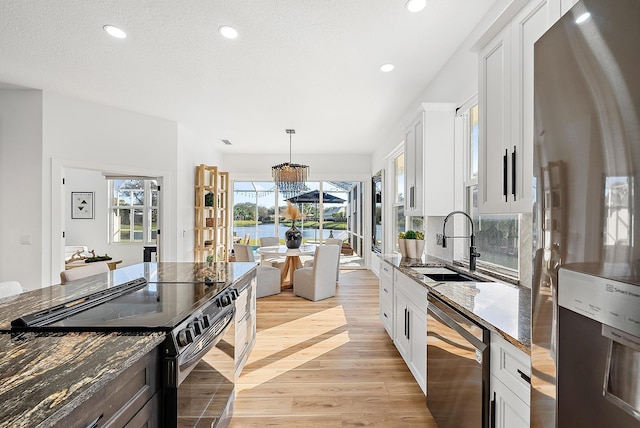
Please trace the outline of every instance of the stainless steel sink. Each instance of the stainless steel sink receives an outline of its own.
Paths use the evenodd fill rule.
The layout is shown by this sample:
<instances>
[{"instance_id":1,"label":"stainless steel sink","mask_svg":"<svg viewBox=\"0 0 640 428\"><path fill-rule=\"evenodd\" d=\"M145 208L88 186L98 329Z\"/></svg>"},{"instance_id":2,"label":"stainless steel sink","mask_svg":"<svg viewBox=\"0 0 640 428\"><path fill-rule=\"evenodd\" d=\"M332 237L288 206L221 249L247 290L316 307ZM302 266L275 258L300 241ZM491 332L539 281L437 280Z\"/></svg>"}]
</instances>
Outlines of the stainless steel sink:
<instances>
[{"instance_id":1,"label":"stainless steel sink","mask_svg":"<svg viewBox=\"0 0 640 428\"><path fill-rule=\"evenodd\" d=\"M442 282L478 282L478 280L470 276L458 273L435 273L433 274L425 274L425 276L435 281Z\"/></svg>"}]
</instances>

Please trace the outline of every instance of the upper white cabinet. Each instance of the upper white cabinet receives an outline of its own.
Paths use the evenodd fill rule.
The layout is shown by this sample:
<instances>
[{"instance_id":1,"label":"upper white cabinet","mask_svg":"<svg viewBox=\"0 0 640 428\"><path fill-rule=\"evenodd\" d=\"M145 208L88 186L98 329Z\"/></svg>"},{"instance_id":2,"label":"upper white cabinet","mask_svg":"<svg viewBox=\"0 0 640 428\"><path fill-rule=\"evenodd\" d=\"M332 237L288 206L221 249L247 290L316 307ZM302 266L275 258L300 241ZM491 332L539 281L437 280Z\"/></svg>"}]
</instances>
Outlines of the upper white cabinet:
<instances>
[{"instance_id":1,"label":"upper white cabinet","mask_svg":"<svg viewBox=\"0 0 640 428\"><path fill-rule=\"evenodd\" d=\"M550 5L548 0L531 1L488 43L481 49L479 57L479 164L478 203L480 213L509 213L532 212L533 145L533 106L533 71L534 43L548 28L558 14L556 2Z\"/></svg>"},{"instance_id":2,"label":"upper white cabinet","mask_svg":"<svg viewBox=\"0 0 640 428\"><path fill-rule=\"evenodd\" d=\"M453 210L454 180L454 129L455 103L423 103L419 113L416 117L405 129L405 216L444 216Z\"/></svg>"}]
</instances>

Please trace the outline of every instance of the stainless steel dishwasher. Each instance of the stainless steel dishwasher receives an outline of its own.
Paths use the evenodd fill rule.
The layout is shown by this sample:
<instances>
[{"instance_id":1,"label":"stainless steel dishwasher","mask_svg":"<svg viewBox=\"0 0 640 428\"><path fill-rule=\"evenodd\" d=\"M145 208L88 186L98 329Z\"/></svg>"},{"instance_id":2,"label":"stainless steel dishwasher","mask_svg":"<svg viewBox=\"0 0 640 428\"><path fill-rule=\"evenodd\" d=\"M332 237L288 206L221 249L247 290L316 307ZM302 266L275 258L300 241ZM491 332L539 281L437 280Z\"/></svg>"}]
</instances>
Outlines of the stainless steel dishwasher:
<instances>
[{"instance_id":1,"label":"stainless steel dishwasher","mask_svg":"<svg viewBox=\"0 0 640 428\"><path fill-rule=\"evenodd\" d=\"M428 296L427 321L427 405L439 428L488 428L490 419L489 398L489 346L490 334L487 329L475 323L430 292Z\"/></svg>"}]
</instances>

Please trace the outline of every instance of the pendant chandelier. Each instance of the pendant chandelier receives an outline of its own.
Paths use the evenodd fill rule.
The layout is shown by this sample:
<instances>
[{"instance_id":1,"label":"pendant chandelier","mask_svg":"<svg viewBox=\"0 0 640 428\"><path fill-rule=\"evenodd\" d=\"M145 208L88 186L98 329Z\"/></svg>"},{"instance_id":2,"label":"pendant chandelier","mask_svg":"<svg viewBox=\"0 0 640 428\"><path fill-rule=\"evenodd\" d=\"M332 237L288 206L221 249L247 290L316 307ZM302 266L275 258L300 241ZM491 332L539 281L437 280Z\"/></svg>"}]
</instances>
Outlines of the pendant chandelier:
<instances>
[{"instance_id":1,"label":"pendant chandelier","mask_svg":"<svg viewBox=\"0 0 640 428\"><path fill-rule=\"evenodd\" d=\"M305 183L307 179L308 167L307 165L295 164L291 163L291 146L292 134L296 134L294 129L287 129L286 132L290 138L290 158L289 162L279 164L272 167L272 176L279 192L286 198L300 194L305 190Z\"/></svg>"}]
</instances>

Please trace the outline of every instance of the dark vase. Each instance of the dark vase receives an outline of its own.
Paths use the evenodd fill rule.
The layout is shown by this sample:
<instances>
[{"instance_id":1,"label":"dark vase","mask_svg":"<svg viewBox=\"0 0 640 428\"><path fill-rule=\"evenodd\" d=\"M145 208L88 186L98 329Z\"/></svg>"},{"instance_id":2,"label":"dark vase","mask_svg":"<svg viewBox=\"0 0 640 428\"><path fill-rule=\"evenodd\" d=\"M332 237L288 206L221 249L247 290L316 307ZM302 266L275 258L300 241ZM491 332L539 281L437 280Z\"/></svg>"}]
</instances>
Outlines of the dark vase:
<instances>
[{"instance_id":1,"label":"dark vase","mask_svg":"<svg viewBox=\"0 0 640 428\"><path fill-rule=\"evenodd\" d=\"M299 248L302 242L302 235L301 231L296 228L294 223L285 233L285 241L287 248L291 249L295 249Z\"/></svg>"}]
</instances>

